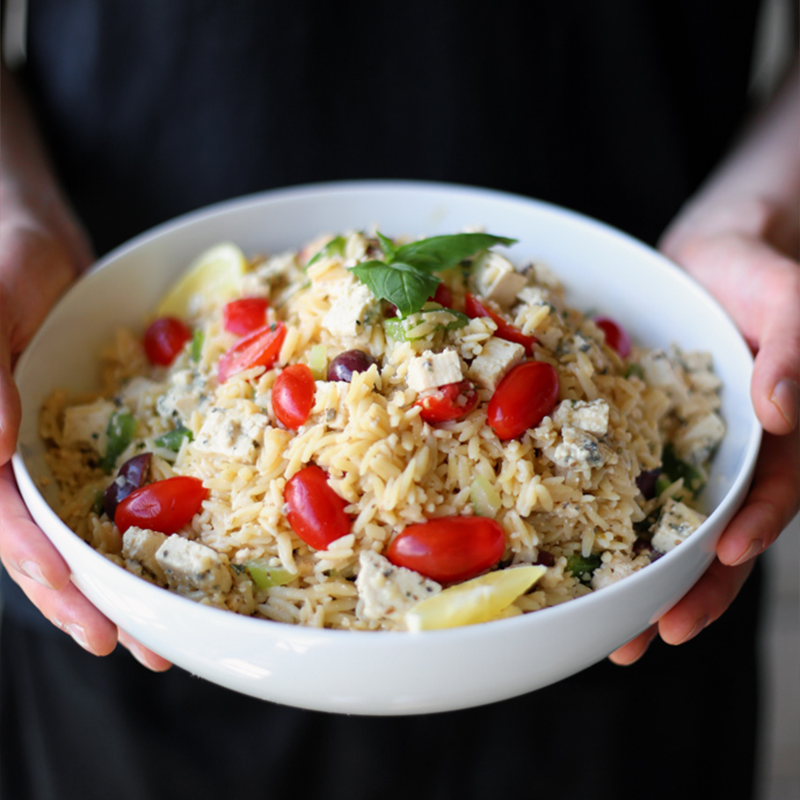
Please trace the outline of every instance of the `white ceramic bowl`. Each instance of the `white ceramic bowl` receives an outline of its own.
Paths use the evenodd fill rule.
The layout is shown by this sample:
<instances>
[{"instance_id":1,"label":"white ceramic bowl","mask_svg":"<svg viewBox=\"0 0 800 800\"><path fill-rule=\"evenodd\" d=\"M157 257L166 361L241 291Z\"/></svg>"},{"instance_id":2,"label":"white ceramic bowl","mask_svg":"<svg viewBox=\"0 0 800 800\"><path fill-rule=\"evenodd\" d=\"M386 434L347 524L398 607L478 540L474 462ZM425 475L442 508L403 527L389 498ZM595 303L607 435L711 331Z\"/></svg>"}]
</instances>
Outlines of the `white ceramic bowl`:
<instances>
[{"instance_id":1,"label":"white ceramic bowl","mask_svg":"<svg viewBox=\"0 0 800 800\"><path fill-rule=\"evenodd\" d=\"M271 192L213 206L154 229L108 255L61 300L20 360L16 373L25 412L14 468L23 495L35 519L70 564L75 584L100 610L145 645L194 674L252 696L311 709L360 714L408 714L456 709L509 698L555 682L595 663L646 628L686 593L712 561L716 540L746 495L761 436L749 399L751 353L724 312L679 269L646 246L606 226L566 210L524 198L484 190L437 184L393 182L363 182L309 186ZM389 236L453 233L469 225L484 225L489 232L520 239L509 254L518 263L530 257L546 261L564 281L570 305L612 314L642 345L710 350L723 385L722 410L729 431L716 456L705 499L711 517L689 540L643 571L591 595L531 614L477 626L418 634L348 632L302 628L248 618L200 605L155 587L112 564L73 534L59 519L31 478L46 473L37 426L38 408L52 388L87 389L95 384L96 354L120 324L138 326L179 272L203 249L222 240L236 241L247 253L293 250L318 233L373 225Z\"/></svg>"}]
</instances>

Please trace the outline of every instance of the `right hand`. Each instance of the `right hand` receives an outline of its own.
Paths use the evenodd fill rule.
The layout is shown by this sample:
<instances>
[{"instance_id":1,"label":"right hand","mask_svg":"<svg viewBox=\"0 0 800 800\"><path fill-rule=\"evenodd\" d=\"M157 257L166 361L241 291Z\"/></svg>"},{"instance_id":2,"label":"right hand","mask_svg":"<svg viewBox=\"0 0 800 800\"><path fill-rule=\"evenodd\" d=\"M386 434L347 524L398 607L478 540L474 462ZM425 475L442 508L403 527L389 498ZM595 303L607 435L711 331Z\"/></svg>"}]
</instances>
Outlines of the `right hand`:
<instances>
[{"instance_id":1,"label":"right hand","mask_svg":"<svg viewBox=\"0 0 800 800\"><path fill-rule=\"evenodd\" d=\"M0 559L11 577L46 618L73 637L86 650L96 655L108 655L120 641L148 668L159 671L169 668L170 663L133 640L90 603L71 582L69 567L49 540L33 521L19 493L9 461L15 449L22 412L19 394L12 375L16 360L57 300L93 259L86 236L59 198L44 190L27 196L10 179L2 187L3 216L0 220Z\"/></svg>"}]
</instances>

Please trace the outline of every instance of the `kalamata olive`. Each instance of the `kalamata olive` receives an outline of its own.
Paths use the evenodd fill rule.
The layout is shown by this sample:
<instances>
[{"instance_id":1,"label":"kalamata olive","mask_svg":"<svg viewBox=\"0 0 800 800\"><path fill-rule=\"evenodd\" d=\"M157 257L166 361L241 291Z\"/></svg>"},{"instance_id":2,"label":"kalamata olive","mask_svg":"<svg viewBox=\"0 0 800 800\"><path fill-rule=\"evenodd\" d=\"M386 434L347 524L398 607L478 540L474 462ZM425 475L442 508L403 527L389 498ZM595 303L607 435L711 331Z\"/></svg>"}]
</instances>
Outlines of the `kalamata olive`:
<instances>
[{"instance_id":1,"label":"kalamata olive","mask_svg":"<svg viewBox=\"0 0 800 800\"><path fill-rule=\"evenodd\" d=\"M552 553L546 551L540 550L537 557L535 564L547 567L551 567L555 565L556 560Z\"/></svg>"},{"instance_id":2,"label":"kalamata olive","mask_svg":"<svg viewBox=\"0 0 800 800\"><path fill-rule=\"evenodd\" d=\"M657 480L661 472L660 467L656 469L642 472L637 476L636 481L637 486L641 492L645 499L652 499L655 495Z\"/></svg>"},{"instance_id":3,"label":"kalamata olive","mask_svg":"<svg viewBox=\"0 0 800 800\"><path fill-rule=\"evenodd\" d=\"M113 520L119 503L137 489L144 485L149 477L152 458L152 454L147 452L135 456L128 460L120 467L117 478L107 487L103 495L103 508L108 517Z\"/></svg>"},{"instance_id":4,"label":"kalamata olive","mask_svg":"<svg viewBox=\"0 0 800 800\"><path fill-rule=\"evenodd\" d=\"M327 377L329 381L339 381L350 382L354 373L362 372L368 370L372 365L377 363L375 358L362 350L354 349L342 352L331 361L328 368Z\"/></svg>"}]
</instances>

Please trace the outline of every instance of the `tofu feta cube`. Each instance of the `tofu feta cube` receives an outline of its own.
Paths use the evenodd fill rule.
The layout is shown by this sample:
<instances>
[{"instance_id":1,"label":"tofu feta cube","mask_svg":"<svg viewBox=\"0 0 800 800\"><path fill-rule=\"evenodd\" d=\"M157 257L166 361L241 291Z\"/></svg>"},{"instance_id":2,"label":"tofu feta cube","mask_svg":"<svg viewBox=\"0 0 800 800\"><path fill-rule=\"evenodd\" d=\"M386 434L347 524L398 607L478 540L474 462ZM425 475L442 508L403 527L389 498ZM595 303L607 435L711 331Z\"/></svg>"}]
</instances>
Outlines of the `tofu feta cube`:
<instances>
[{"instance_id":1,"label":"tofu feta cube","mask_svg":"<svg viewBox=\"0 0 800 800\"><path fill-rule=\"evenodd\" d=\"M122 557L130 564L140 569L143 573L152 577L162 584L166 582L166 576L156 557L157 552L167 539L166 534L133 526L126 530L122 538Z\"/></svg>"},{"instance_id":2,"label":"tofu feta cube","mask_svg":"<svg viewBox=\"0 0 800 800\"><path fill-rule=\"evenodd\" d=\"M561 431L562 441L555 448L551 456L554 463L566 469L588 472L593 468L601 467L606 461L608 449L600 444L595 436L579 428L570 426L564 426Z\"/></svg>"},{"instance_id":3,"label":"tofu feta cube","mask_svg":"<svg viewBox=\"0 0 800 800\"><path fill-rule=\"evenodd\" d=\"M351 279L342 282L329 310L322 319L322 326L334 336L354 337L364 332L373 322L377 318L379 310L377 300L368 287Z\"/></svg>"},{"instance_id":4,"label":"tofu feta cube","mask_svg":"<svg viewBox=\"0 0 800 800\"><path fill-rule=\"evenodd\" d=\"M456 350L446 349L440 353L426 352L410 361L407 374L407 381L409 388L419 393L445 385L460 382L463 378L460 358Z\"/></svg>"},{"instance_id":5,"label":"tofu feta cube","mask_svg":"<svg viewBox=\"0 0 800 800\"><path fill-rule=\"evenodd\" d=\"M232 408L212 407L207 415L193 445L196 451L221 455L231 460L254 464L262 447L265 430L269 423L268 417L260 413L251 413L240 405Z\"/></svg>"},{"instance_id":6,"label":"tofu feta cube","mask_svg":"<svg viewBox=\"0 0 800 800\"><path fill-rule=\"evenodd\" d=\"M192 412L201 405L205 396L202 389L202 382L196 382L192 370L179 370L172 375L169 388L159 397L156 403L156 412L164 419L179 419L183 421L188 420Z\"/></svg>"},{"instance_id":7,"label":"tofu feta cube","mask_svg":"<svg viewBox=\"0 0 800 800\"><path fill-rule=\"evenodd\" d=\"M231 570L216 551L200 543L173 534L167 538L155 553L155 559L162 569L171 588L186 593L198 591L207 596L221 594L225 594L230 591L233 582Z\"/></svg>"},{"instance_id":8,"label":"tofu feta cube","mask_svg":"<svg viewBox=\"0 0 800 800\"><path fill-rule=\"evenodd\" d=\"M607 434L609 419L609 407L607 401L600 399L592 401L581 401L565 400L560 403L553 413L553 419L556 424L562 427L569 426L600 436Z\"/></svg>"},{"instance_id":9,"label":"tofu feta cube","mask_svg":"<svg viewBox=\"0 0 800 800\"><path fill-rule=\"evenodd\" d=\"M80 443L86 443L92 446L95 451L101 455L106 453L108 441L107 430L110 418L117 409L114 403L104 400L100 400L94 403L69 407L65 409L64 416L63 439L65 444Z\"/></svg>"},{"instance_id":10,"label":"tofu feta cube","mask_svg":"<svg viewBox=\"0 0 800 800\"><path fill-rule=\"evenodd\" d=\"M714 411L695 421L679 434L675 439L675 450L678 457L687 462L696 465L702 464L711 454L724 437L726 428L721 418Z\"/></svg>"},{"instance_id":11,"label":"tofu feta cube","mask_svg":"<svg viewBox=\"0 0 800 800\"><path fill-rule=\"evenodd\" d=\"M517 271L511 262L502 256L494 252L486 251L476 258L473 265L473 280L478 294L485 298L493 301L504 307L509 307L514 303L518 292L526 285L527 281L526 277Z\"/></svg>"},{"instance_id":12,"label":"tofu feta cube","mask_svg":"<svg viewBox=\"0 0 800 800\"><path fill-rule=\"evenodd\" d=\"M372 551L362 551L360 558L360 568L356 582L359 598L356 612L361 618L378 622L392 621L399 624L402 620L406 611L419 602L433 596L441 591L441 585L411 570L393 565L387 558Z\"/></svg>"},{"instance_id":13,"label":"tofu feta cube","mask_svg":"<svg viewBox=\"0 0 800 800\"><path fill-rule=\"evenodd\" d=\"M651 543L653 547L661 552L666 553L681 543L705 521L706 517L682 503L671 498L664 505L661 516L655 528Z\"/></svg>"},{"instance_id":14,"label":"tofu feta cube","mask_svg":"<svg viewBox=\"0 0 800 800\"><path fill-rule=\"evenodd\" d=\"M508 371L521 362L525 355L525 349L523 345L501 339L497 337L491 337L485 343L480 354L473 361L467 373L468 377L480 385L493 391Z\"/></svg>"}]
</instances>

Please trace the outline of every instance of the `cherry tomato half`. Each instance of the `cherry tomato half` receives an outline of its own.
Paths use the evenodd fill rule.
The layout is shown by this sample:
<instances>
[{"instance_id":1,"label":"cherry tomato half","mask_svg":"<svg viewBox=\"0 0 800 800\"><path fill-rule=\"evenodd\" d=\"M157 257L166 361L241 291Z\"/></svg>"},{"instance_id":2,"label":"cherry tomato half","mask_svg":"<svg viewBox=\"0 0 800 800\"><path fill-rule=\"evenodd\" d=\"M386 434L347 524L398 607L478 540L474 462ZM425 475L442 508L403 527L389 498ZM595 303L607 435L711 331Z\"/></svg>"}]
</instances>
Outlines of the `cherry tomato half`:
<instances>
[{"instance_id":1,"label":"cherry tomato half","mask_svg":"<svg viewBox=\"0 0 800 800\"><path fill-rule=\"evenodd\" d=\"M452 301L453 303L452 293L448 286L443 282L438 284L438 285L433 296L429 299L446 308L452 308Z\"/></svg>"},{"instance_id":2,"label":"cherry tomato half","mask_svg":"<svg viewBox=\"0 0 800 800\"><path fill-rule=\"evenodd\" d=\"M505 538L502 527L494 520L488 518L455 516L436 519L407 527L392 541L386 553L387 558L395 565L413 570L435 581L446 584L460 582L475 577L496 564L504 554Z\"/></svg>"},{"instance_id":3,"label":"cherry tomato half","mask_svg":"<svg viewBox=\"0 0 800 800\"><path fill-rule=\"evenodd\" d=\"M189 327L179 319L172 317L162 317L151 323L146 330L144 336L144 347L146 355L151 363L164 366L170 366L192 336L192 332Z\"/></svg>"},{"instance_id":4,"label":"cherry tomato half","mask_svg":"<svg viewBox=\"0 0 800 800\"><path fill-rule=\"evenodd\" d=\"M208 494L200 479L189 476L176 476L146 485L132 492L117 505L114 522L122 534L131 526L135 526L168 534L174 533L189 522L200 509Z\"/></svg>"},{"instance_id":5,"label":"cherry tomato half","mask_svg":"<svg viewBox=\"0 0 800 800\"><path fill-rule=\"evenodd\" d=\"M263 366L269 369L275 362L280 354L280 350L286 335L286 328L284 322L278 322L258 329L243 338L229 349L220 359L218 365L218 378L220 383L224 383L233 375L256 366Z\"/></svg>"},{"instance_id":6,"label":"cherry tomato half","mask_svg":"<svg viewBox=\"0 0 800 800\"><path fill-rule=\"evenodd\" d=\"M348 503L334 491L328 483L326 473L317 465L309 465L298 472L287 482L284 492L284 500L288 506L287 519L294 532L305 542L316 550L325 550L330 543L350 533L351 520L344 510Z\"/></svg>"},{"instance_id":7,"label":"cherry tomato half","mask_svg":"<svg viewBox=\"0 0 800 800\"><path fill-rule=\"evenodd\" d=\"M456 420L464 417L475 408L478 402L478 394L473 383L466 379L459 382L444 385L439 387L433 392L424 396L417 400L416 404L422 408L420 415L425 422L432 423Z\"/></svg>"},{"instance_id":8,"label":"cherry tomato half","mask_svg":"<svg viewBox=\"0 0 800 800\"><path fill-rule=\"evenodd\" d=\"M622 326L610 318L601 316L593 318L594 324L604 332L606 343L619 354L620 358L625 358L630 354L631 348L631 341L629 336Z\"/></svg>"},{"instance_id":9,"label":"cherry tomato half","mask_svg":"<svg viewBox=\"0 0 800 800\"><path fill-rule=\"evenodd\" d=\"M559 393L559 375L553 366L545 362L527 361L512 368L501 381L489 402L487 409L488 422L502 440L512 439L522 435L525 431L537 425L555 407Z\"/></svg>"},{"instance_id":10,"label":"cherry tomato half","mask_svg":"<svg viewBox=\"0 0 800 800\"><path fill-rule=\"evenodd\" d=\"M509 323L472 294L466 292L465 299L465 312L469 318L490 317L497 324L496 337L523 345L527 355L532 355L533 347L537 342L536 337L524 334L519 329Z\"/></svg>"},{"instance_id":11,"label":"cherry tomato half","mask_svg":"<svg viewBox=\"0 0 800 800\"><path fill-rule=\"evenodd\" d=\"M223 326L226 331L239 335L246 335L265 325L266 321L266 312L269 306L268 299L260 297L248 297L232 301L225 305L223 309Z\"/></svg>"},{"instance_id":12,"label":"cherry tomato half","mask_svg":"<svg viewBox=\"0 0 800 800\"><path fill-rule=\"evenodd\" d=\"M296 430L307 421L314 403L316 385L310 368L304 364L299 363L287 367L276 378L272 391L272 405L277 419L289 429Z\"/></svg>"}]
</instances>

